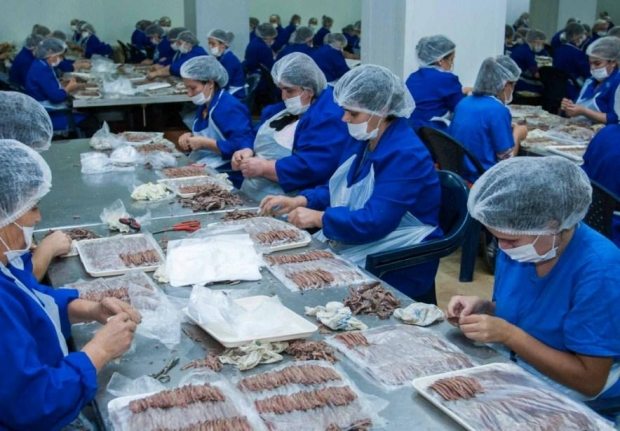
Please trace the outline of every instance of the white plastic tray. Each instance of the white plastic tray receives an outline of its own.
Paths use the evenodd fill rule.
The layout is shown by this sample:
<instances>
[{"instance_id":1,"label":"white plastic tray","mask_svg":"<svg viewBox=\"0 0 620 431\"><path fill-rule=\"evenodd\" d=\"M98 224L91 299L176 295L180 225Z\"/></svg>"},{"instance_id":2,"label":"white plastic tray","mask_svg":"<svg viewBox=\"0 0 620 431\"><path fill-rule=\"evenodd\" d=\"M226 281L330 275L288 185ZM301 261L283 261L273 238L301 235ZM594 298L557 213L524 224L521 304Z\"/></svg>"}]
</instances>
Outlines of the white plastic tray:
<instances>
[{"instance_id":1,"label":"white plastic tray","mask_svg":"<svg viewBox=\"0 0 620 431\"><path fill-rule=\"evenodd\" d=\"M286 326L281 326L270 331L266 329L265 333L255 337L233 336L222 333L220 329L214 326L199 324L189 313L187 309L184 309L186 316L201 327L222 345L228 348L237 347L255 341L272 342L303 338L307 338L317 331L318 327L283 305L280 305L283 313L286 315ZM235 299L234 301L239 305L248 310L252 310L258 306L263 302L272 298L263 295Z\"/></svg>"},{"instance_id":2,"label":"white plastic tray","mask_svg":"<svg viewBox=\"0 0 620 431\"><path fill-rule=\"evenodd\" d=\"M597 430L613 430L614 428L602 418L582 404L578 403L555 391L545 383L527 372L517 365L512 363L493 363L475 367L417 378L412 381L413 387L425 398L466 429L470 431L480 431L479 424L470 423L458 413L471 407L471 400L444 401L442 397L429 387L437 380L456 376L471 376L482 375L487 372L500 371L513 374L515 383L511 382L502 385L501 391L508 390L512 387L532 387L553 394L561 404L588 415L592 419L596 420ZM493 391L477 394L481 399L476 402L489 404L493 402ZM521 429L528 429L522 426L525 425L513 423L514 429L521 425ZM532 402L537 401L532 398Z\"/></svg>"},{"instance_id":3,"label":"white plastic tray","mask_svg":"<svg viewBox=\"0 0 620 431\"><path fill-rule=\"evenodd\" d=\"M167 179L159 180L158 182L162 183L170 190L182 198L191 198L197 193L181 193L180 188L184 186L216 184L224 189L229 191L233 189L232 185L224 181L214 177L205 175L205 176L188 177Z\"/></svg>"},{"instance_id":4,"label":"white plastic tray","mask_svg":"<svg viewBox=\"0 0 620 431\"><path fill-rule=\"evenodd\" d=\"M165 262L165 258L164 254L156 240L151 235L143 234L134 234L132 235L117 235L110 237L78 241L76 245L80 258L85 269L91 277L101 277L106 276L121 275L133 270L140 270L146 272L151 272L156 270L159 266ZM146 246L155 250L160 258L160 262L148 266L130 267L126 267L118 255L118 253L128 249L123 245L134 243L137 241L145 241ZM89 251L95 249L100 253L109 256L110 260L104 264L99 260L95 262L89 255ZM142 247L139 249L144 249L147 247Z\"/></svg>"},{"instance_id":5,"label":"white plastic tray","mask_svg":"<svg viewBox=\"0 0 620 431\"><path fill-rule=\"evenodd\" d=\"M562 156L574 161L578 163L583 163L583 155L587 149L587 145L553 145L551 146L547 146L546 149L551 152ZM582 150L581 155L575 154L569 150Z\"/></svg>"}]
</instances>

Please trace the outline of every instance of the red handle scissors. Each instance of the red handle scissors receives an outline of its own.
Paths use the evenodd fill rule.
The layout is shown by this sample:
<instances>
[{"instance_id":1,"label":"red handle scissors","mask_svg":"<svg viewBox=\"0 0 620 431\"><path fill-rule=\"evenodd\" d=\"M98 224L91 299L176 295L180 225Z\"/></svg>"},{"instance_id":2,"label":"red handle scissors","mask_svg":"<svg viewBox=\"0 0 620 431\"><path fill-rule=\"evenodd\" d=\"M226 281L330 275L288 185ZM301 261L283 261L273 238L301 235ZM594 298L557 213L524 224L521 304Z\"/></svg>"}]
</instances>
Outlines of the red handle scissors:
<instances>
[{"instance_id":1,"label":"red handle scissors","mask_svg":"<svg viewBox=\"0 0 620 431\"><path fill-rule=\"evenodd\" d=\"M158 231L152 233L155 234L172 231L179 231L194 232L200 229L201 225L200 221L196 220L190 220L176 224L172 225L174 226Z\"/></svg>"}]
</instances>

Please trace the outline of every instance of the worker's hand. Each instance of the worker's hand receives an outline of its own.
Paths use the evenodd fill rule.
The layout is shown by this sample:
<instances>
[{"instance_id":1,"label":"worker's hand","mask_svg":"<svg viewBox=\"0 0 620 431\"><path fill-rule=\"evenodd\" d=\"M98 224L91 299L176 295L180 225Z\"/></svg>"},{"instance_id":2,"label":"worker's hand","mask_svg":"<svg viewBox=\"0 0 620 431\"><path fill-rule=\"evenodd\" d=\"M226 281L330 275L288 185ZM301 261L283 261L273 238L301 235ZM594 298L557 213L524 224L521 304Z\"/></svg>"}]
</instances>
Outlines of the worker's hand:
<instances>
[{"instance_id":1,"label":"worker's hand","mask_svg":"<svg viewBox=\"0 0 620 431\"><path fill-rule=\"evenodd\" d=\"M41 240L37 247L40 252L46 251L51 257L56 257L64 255L70 252L72 240L68 235L61 231L57 230Z\"/></svg>"},{"instance_id":2,"label":"worker's hand","mask_svg":"<svg viewBox=\"0 0 620 431\"><path fill-rule=\"evenodd\" d=\"M288 222L294 225L299 228L303 229L314 228L323 228L322 219L324 212L320 211L313 210L306 208L296 208L288 214Z\"/></svg>"},{"instance_id":3,"label":"worker's hand","mask_svg":"<svg viewBox=\"0 0 620 431\"><path fill-rule=\"evenodd\" d=\"M245 148L246 149L239 150L234 153L231 160L231 166L233 170L241 170L241 163L244 159L248 158L253 157L254 153L253 150Z\"/></svg>"},{"instance_id":4,"label":"worker's hand","mask_svg":"<svg viewBox=\"0 0 620 431\"><path fill-rule=\"evenodd\" d=\"M101 300L103 301L98 302L96 307L94 307L92 318L100 323L105 324L114 316L123 313L127 314L132 321L138 325L141 321L141 316L139 312L129 304L117 298L108 297Z\"/></svg>"},{"instance_id":5,"label":"worker's hand","mask_svg":"<svg viewBox=\"0 0 620 431\"><path fill-rule=\"evenodd\" d=\"M565 110L566 108L571 106L575 104L574 103L571 99L565 98L564 97L561 101L561 106L560 106L562 110Z\"/></svg>"},{"instance_id":6,"label":"worker's hand","mask_svg":"<svg viewBox=\"0 0 620 431\"><path fill-rule=\"evenodd\" d=\"M214 139L202 136L191 136L188 140L189 149L194 150L205 149L205 148L213 150L217 145Z\"/></svg>"},{"instance_id":7,"label":"worker's hand","mask_svg":"<svg viewBox=\"0 0 620 431\"><path fill-rule=\"evenodd\" d=\"M259 215L263 216L280 215L287 214L299 207L303 207L307 206L307 199L303 196L290 197L286 196L268 195L260 203Z\"/></svg>"},{"instance_id":8,"label":"worker's hand","mask_svg":"<svg viewBox=\"0 0 620 431\"><path fill-rule=\"evenodd\" d=\"M462 87L462 92L463 94L468 95L472 93L473 91L473 87Z\"/></svg>"},{"instance_id":9,"label":"worker's hand","mask_svg":"<svg viewBox=\"0 0 620 431\"><path fill-rule=\"evenodd\" d=\"M84 346L83 350L89 357L97 369L99 370L108 362L120 356L128 350L134 337L137 325L130 317L127 313L119 313L109 319L106 323L95 335L91 341Z\"/></svg>"},{"instance_id":10,"label":"worker's hand","mask_svg":"<svg viewBox=\"0 0 620 431\"><path fill-rule=\"evenodd\" d=\"M571 103L572 104L567 104L565 108L562 108L568 117L573 117L586 114L585 113L585 107L577 104Z\"/></svg>"},{"instance_id":11,"label":"worker's hand","mask_svg":"<svg viewBox=\"0 0 620 431\"><path fill-rule=\"evenodd\" d=\"M143 60L140 64L145 65L152 65L154 63L152 59L147 59Z\"/></svg>"},{"instance_id":12,"label":"worker's hand","mask_svg":"<svg viewBox=\"0 0 620 431\"><path fill-rule=\"evenodd\" d=\"M90 69L91 68L91 64L90 60L84 59L79 59L74 62L74 70Z\"/></svg>"},{"instance_id":13,"label":"worker's hand","mask_svg":"<svg viewBox=\"0 0 620 431\"><path fill-rule=\"evenodd\" d=\"M79 84L77 82L75 78L71 78L64 88L67 93L70 93L78 89Z\"/></svg>"},{"instance_id":14,"label":"worker's hand","mask_svg":"<svg viewBox=\"0 0 620 431\"><path fill-rule=\"evenodd\" d=\"M180 149L186 152L191 150L189 142L189 139L193 136L192 133L188 132L189 133L185 133L178 138L178 145Z\"/></svg>"},{"instance_id":15,"label":"worker's hand","mask_svg":"<svg viewBox=\"0 0 620 431\"><path fill-rule=\"evenodd\" d=\"M450 323L456 326L460 325L460 320L465 317L474 313L492 312L492 308L489 301L480 298L476 296L470 296L456 295L451 298L446 309L446 314Z\"/></svg>"},{"instance_id":16,"label":"worker's hand","mask_svg":"<svg viewBox=\"0 0 620 431\"><path fill-rule=\"evenodd\" d=\"M249 157L242 160L240 164L240 169L244 177L247 178L259 177L264 176L265 171L267 166L266 167L267 160L257 157Z\"/></svg>"},{"instance_id":17,"label":"worker's hand","mask_svg":"<svg viewBox=\"0 0 620 431\"><path fill-rule=\"evenodd\" d=\"M516 327L505 320L501 318L484 314L472 314L467 316L461 317L459 321L461 330L466 337L477 342L490 343L501 343L506 344L511 337Z\"/></svg>"},{"instance_id":18,"label":"worker's hand","mask_svg":"<svg viewBox=\"0 0 620 431\"><path fill-rule=\"evenodd\" d=\"M513 136L515 140L516 143L519 143L526 139L528 133L528 129L526 125L515 125L513 128Z\"/></svg>"}]
</instances>

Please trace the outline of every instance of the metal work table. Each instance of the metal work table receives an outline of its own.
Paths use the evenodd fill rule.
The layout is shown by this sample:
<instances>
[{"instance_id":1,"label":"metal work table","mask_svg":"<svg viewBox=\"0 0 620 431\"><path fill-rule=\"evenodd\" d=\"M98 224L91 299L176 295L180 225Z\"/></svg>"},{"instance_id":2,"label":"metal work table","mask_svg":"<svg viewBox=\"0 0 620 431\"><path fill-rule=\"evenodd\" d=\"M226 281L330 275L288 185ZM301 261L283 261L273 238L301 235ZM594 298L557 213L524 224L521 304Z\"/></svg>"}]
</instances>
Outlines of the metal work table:
<instances>
[{"instance_id":1,"label":"metal work table","mask_svg":"<svg viewBox=\"0 0 620 431\"><path fill-rule=\"evenodd\" d=\"M144 181L155 178L154 172L137 170L133 175L108 174L106 178L93 180L79 174L79 153L88 150L86 140L53 143L51 150L43 154L50 164L53 174L53 189L42 201L40 207L44 218L38 229L59 226L83 225L87 219L92 223L89 228L103 235L108 235L106 226L97 223L99 211L117 198L121 198L130 212L135 211L128 194L135 180ZM165 385L173 388L189 370L181 372L180 368L191 360L204 358L206 349L183 334L180 344L172 351L167 350L160 342L138 336L131 351L118 360L107 365L98 375L99 388L95 400L107 429L111 429L107 412L107 404L114 397L105 390L113 373L118 372L132 379L159 371L171 357L180 357L180 364L170 372L171 381ZM387 392L374 383L343 356L339 354L340 361L335 365L340 366L362 392L387 400L390 404L379 414L388 421L386 430L461 430L460 426L420 396L408 384L395 391ZM291 291L285 287L264 268L259 282L243 282L236 285L219 284L210 287L217 289L244 290L249 295L265 294L278 295L284 305L303 316L305 306L323 305L330 301L342 301L348 292L345 288L319 290L300 293ZM204 226L221 218L221 213L196 214L174 205L163 204L163 208L155 207L150 210L158 216L147 229L154 231L162 229L184 219L199 219ZM443 334L481 364L505 360L489 347L478 347L464 338L458 330L444 322L431 328ZM57 287L88 277L78 257L55 260L48 273L51 284ZM74 341L78 349L90 340L98 324L73 326ZM181 301L188 299L191 288L174 288L160 285L167 294ZM361 316L361 320L372 327L399 323L395 318L383 321L374 316ZM218 353L223 348L208 335L207 349ZM186 232L169 232L155 236L159 240L164 234L169 239L184 238ZM225 366L221 374L228 377L241 373L231 366ZM411 303L410 299L394 290L403 307ZM307 247L293 250L299 252L320 247L319 243L313 243ZM75 213L81 215L78 221L71 219ZM313 339L322 339L324 335L316 333ZM268 370L271 366L261 365L261 369ZM285 357L285 362L291 362L290 357Z\"/></svg>"},{"instance_id":2,"label":"metal work table","mask_svg":"<svg viewBox=\"0 0 620 431\"><path fill-rule=\"evenodd\" d=\"M165 95L137 96L116 97L89 99L73 99L73 108L90 108L109 107L120 106L139 105L143 106L157 104L189 102L190 98L185 94L169 94Z\"/></svg>"}]
</instances>

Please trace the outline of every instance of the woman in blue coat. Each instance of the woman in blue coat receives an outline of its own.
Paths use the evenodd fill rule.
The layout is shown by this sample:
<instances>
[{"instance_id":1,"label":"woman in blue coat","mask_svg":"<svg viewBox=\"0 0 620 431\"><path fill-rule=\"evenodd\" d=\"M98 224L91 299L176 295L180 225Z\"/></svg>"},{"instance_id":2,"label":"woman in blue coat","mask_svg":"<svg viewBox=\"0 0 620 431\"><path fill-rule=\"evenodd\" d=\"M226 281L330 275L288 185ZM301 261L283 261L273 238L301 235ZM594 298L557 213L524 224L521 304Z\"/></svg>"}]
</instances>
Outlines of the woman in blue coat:
<instances>
[{"instance_id":1,"label":"woman in blue coat","mask_svg":"<svg viewBox=\"0 0 620 431\"><path fill-rule=\"evenodd\" d=\"M112 54L112 47L109 45L103 42L96 36L94 27L88 23L84 23L80 26L81 36L80 43L84 50L84 58L90 59L94 55L98 55L111 58Z\"/></svg>"},{"instance_id":2,"label":"woman in blue coat","mask_svg":"<svg viewBox=\"0 0 620 431\"><path fill-rule=\"evenodd\" d=\"M512 157L518 153L520 142L527 136L527 127L523 125L512 126L512 119L510 111L506 106L511 102L515 84L520 74L520 69L510 57L502 55L485 59L480 68L473 90L473 95L465 98L457 105L449 130L449 134L473 153L484 169L487 170L499 161ZM464 166L464 178L473 183L478 178L479 174L473 164L466 158Z\"/></svg>"},{"instance_id":3,"label":"woman in blue coat","mask_svg":"<svg viewBox=\"0 0 620 431\"><path fill-rule=\"evenodd\" d=\"M567 98L574 101L577 99L580 89L584 82L590 75L590 68L587 57L582 48L587 38L585 28L580 24L575 22L567 25L564 32L565 36L565 42L555 49L553 53L553 66L565 72L570 77L567 87Z\"/></svg>"},{"instance_id":4,"label":"woman in blue coat","mask_svg":"<svg viewBox=\"0 0 620 431\"><path fill-rule=\"evenodd\" d=\"M225 90L228 79L228 74L222 65L212 56L199 56L189 60L181 67L181 75L187 88L188 94L194 104L198 106L192 132L182 135L179 139L179 146L186 151L192 151L190 158L199 163L203 163L213 168L230 171L230 159L235 152L245 149L251 150L254 138L248 108ZM231 175L231 179L236 187L241 187L242 177L238 174Z\"/></svg>"},{"instance_id":5,"label":"woman in blue coat","mask_svg":"<svg viewBox=\"0 0 620 431\"><path fill-rule=\"evenodd\" d=\"M322 15L322 26L316 33L314 37L314 46L317 47L323 46L324 42L325 36L331 32L331 28L333 24L333 20L330 16Z\"/></svg>"},{"instance_id":6,"label":"woman in blue coat","mask_svg":"<svg viewBox=\"0 0 620 431\"><path fill-rule=\"evenodd\" d=\"M614 108L616 91L620 83L620 73L617 68L620 60L620 38L612 36L606 36L598 39L587 48L592 77L586 81L575 104L569 99L562 99L561 109L570 117L582 116L591 122L607 124L618 124L618 117Z\"/></svg>"},{"instance_id":7,"label":"woman in blue coat","mask_svg":"<svg viewBox=\"0 0 620 431\"><path fill-rule=\"evenodd\" d=\"M270 23L262 23L256 27L255 31L256 37L251 39L245 50L244 68L248 74L260 73L262 67L271 72L274 62L274 52L272 46L277 35L276 29Z\"/></svg>"},{"instance_id":8,"label":"woman in blue coat","mask_svg":"<svg viewBox=\"0 0 620 431\"><path fill-rule=\"evenodd\" d=\"M346 38L341 33L329 33L325 38L325 43L311 54L311 56L325 75L328 83L334 83L350 70L344 56L343 51L347 44Z\"/></svg>"},{"instance_id":9,"label":"woman in blue coat","mask_svg":"<svg viewBox=\"0 0 620 431\"><path fill-rule=\"evenodd\" d=\"M175 51L172 49L170 41L163 28L157 24L153 24L144 31L149 38L151 44L155 47L152 60L150 59L146 59L141 63L146 64L156 64L162 66L169 66L172 62Z\"/></svg>"},{"instance_id":10,"label":"woman in blue coat","mask_svg":"<svg viewBox=\"0 0 620 431\"><path fill-rule=\"evenodd\" d=\"M287 55L293 52L300 52L312 56L313 50L313 39L314 33L309 27L301 26L293 33L289 44L279 51L277 58L278 60Z\"/></svg>"},{"instance_id":11,"label":"woman in blue coat","mask_svg":"<svg viewBox=\"0 0 620 431\"><path fill-rule=\"evenodd\" d=\"M2 192L0 196L0 329L3 335L0 341L0 355L4 374L0 388L0 425L1 429L59 430L76 418L84 406L95 397L97 389L97 374L107 363L123 354L129 348L141 315L129 305L110 297L100 302L79 299L78 291L73 289L55 289L39 284L33 276L30 249L34 227L42 218L36 205L51 188L51 171L41 156L33 150L15 140L3 140L0 144L0 181ZM103 325L81 351L69 353L66 340L71 334L71 323L97 321Z\"/></svg>"},{"instance_id":12,"label":"woman in blue coat","mask_svg":"<svg viewBox=\"0 0 620 431\"><path fill-rule=\"evenodd\" d=\"M180 33L175 40L176 49L180 52L178 56L174 56L170 65L156 68L147 74L148 78L152 79L159 76L180 76L180 69L183 64L190 59L199 56L208 55L206 51L199 45L199 42L195 35L190 31L187 30Z\"/></svg>"},{"instance_id":13,"label":"woman in blue coat","mask_svg":"<svg viewBox=\"0 0 620 431\"><path fill-rule=\"evenodd\" d=\"M31 65L36 59L34 53L38 44L43 40L42 36L31 34L26 39L23 47L13 60L9 73L9 78L10 82L21 87L25 87L27 74Z\"/></svg>"},{"instance_id":14,"label":"woman in blue coat","mask_svg":"<svg viewBox=\"0 0 620 431\"><path fill-rule=\"evenodd\" d=\"M620 396L620 319L616 307L620 299L620 250L610 241L582 222L591 202L592 191L588 177L576 164L560 156L518 157L499 163L484 174L469 192L468 207L470 214L497 237L499 246L492 299L484 299L473 296L456 296L448 303L448 317L454 317L464 335L477 343L491 343L513 361L547 381L557 389L574 398L583 401L595 398L601 408L605 409L605 401Z\"/></svg>"},{"instance_id":15,"label":"woman in blue coat","mask_svg":"<svg viewBox=\"0 0 620 431\"><path fill-rule=\"evenodd\" d=\"M339 166L326 185L302 191L298 197L269 196L260 203L263 213L288 214L288 221L300 228L322 228L316 237L327 242L338 253L364 267L366 255L412 245L442 235L438 219L440 203L440 183L429 152L411 129L406 120L414 106L413 100L400 79L386 68L374 65L363 65L344 75L334 88L334 99L346 111L342 119L346 124L351 138L342 155ZM438 260L428 264L389 273L382 278L413 299L436 303L433 284L438 264Z\"/></svg>"},{"instance_id":16,"label":"woman in blue coat","mask_svg":"<svg viewBox=\"0 0 620 431\"><path fill-rule=\"evenodd\" d=\"M229 48L234 38L234 34L220 29L214 29L208 35L209 53L218 59L220 63L228 73L228 82L225 89L237 98L243 100L246 96L246 88L245 75L241 62Z\"/></svg>"},{"instance_id":17,"label":"woman in blue coat","mask_svg":"<svg viewBox=\"0 0 620 431\"><path fill-rule=\"evenodd\" d=\"M457 76L452 72L454 64L455 52L455 44L443 34L421 38L416 47L417 56L420 67L417 71L411 74L406 81L406 85L416 104L415 108L409 120L411 126L415 130L421 127L432 127L446 132L456 106L464 96L464 90Z\"/></svg>"},{"instance_id":18,"label":"woman in blue coat","mask_svg":"<svg viewBox=\"0 0 620 431\"><path fill-rule=\"evenodd\" d=\"M543 85L540 80L540 76L536 59L539 56L549 56L544 47L546 36L542 31L532 29L527 31L525 43L515 46L512 50L510 56L517 64L521 70L521 74L515 88L515 92L525 91L541 95L543 91Z\"/></svg>"},{"instance_id":19,"label":"woman in blue coat","mask_svg":"<svg viewBox=\"0 0 620 431\"><path fill-rule=\"evenodd\" d=\"M262 114L262 122L256 134L253 151L249 149L238 151L233 155L232 168L241 171L245 178L241 190L258 200L269 194L287 194L326 183L336 168L348 136L346 125L340 120L343 110L334 103L332 91L327 85L324 75L310 57L301 53L292 53L275 63L272 73L273 80L281 90L284 102L266 107Z\"/></svg>"}]
</instances>

